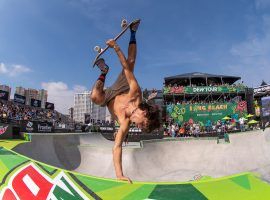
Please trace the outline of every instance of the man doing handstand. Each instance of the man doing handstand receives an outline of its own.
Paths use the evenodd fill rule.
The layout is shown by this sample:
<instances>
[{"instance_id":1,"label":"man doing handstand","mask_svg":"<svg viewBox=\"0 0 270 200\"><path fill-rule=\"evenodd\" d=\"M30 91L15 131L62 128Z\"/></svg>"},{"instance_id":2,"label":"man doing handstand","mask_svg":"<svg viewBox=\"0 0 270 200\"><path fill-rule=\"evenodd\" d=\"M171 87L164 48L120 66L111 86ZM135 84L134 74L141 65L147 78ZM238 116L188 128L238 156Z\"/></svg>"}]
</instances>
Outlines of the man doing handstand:
<instances>
[{"instance_id":1,"label":"man doing handstand","mask_svg":"<svg viewBox=\"0 0 270 200\"><path fill-rule=\"evenodd\" d=\"M107 106L114 119L117 120L120 125L118 132L115 137L115 143L113 149L113 160L117 179L127 181L131 183L131 180L123 174L122 165L122 144L129 130L129 124L134 123L145 132L150 132L160 127L159 110L154 106L152 106L143 101L142 93L139 85L134 75L134 68L137 50L135 35L140 22L138 19L136 22L132 24L130 28L131 34L128 50L128 57L127 59L115 41L111 39L107 41L107 45L115 50L123 69L122 70L114 84L110 87L104 90L104 82L109 69L105 62L102 58L97 61L96 64L101 71L101 73L93 88L91 95L91 100L96 104L103 106Z\"/></svg>"}]
</instances>

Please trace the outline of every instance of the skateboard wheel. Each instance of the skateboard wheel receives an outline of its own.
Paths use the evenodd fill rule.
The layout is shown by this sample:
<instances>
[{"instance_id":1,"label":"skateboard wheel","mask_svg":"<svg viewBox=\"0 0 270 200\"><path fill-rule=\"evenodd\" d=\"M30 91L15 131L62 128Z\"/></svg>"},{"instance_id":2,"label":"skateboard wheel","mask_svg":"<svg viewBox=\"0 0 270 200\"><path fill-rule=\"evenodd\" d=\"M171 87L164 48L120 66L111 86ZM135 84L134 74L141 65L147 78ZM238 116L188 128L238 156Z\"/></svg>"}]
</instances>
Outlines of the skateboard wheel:
<instances>
[{"instance_id":1,"label":"skateboard wheel","mask_svg":"<svg viewBox=\"0 0 270 200\"><path fill-rule=\"evenodd\" d=\"M100 46L95 46L94 49L94 51L98 52L102 51L101 50Z\"/></svg>"},{"instance_id":2,"label":"skateboard wheel","mask_svg":"<svg viewBox=\"0 0 270 200\"><path fill-rule=\"evenodd\" d=\"M127 20L125 19L123 19L121 23L121 27L123 28L127 26Z\"/></svg>"}]
</instances>

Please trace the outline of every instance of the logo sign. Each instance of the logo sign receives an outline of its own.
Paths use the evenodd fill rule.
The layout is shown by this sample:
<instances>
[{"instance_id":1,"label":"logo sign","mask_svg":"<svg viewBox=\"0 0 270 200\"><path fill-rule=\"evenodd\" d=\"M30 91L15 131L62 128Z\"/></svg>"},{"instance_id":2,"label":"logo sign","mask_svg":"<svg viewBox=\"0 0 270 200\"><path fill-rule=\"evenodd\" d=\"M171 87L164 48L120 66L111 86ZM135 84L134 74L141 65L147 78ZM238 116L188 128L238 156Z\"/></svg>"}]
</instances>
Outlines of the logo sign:
<instances>
[{"instance_id":1,"label":"logo sign","mask_svg":"<svg viewBox=\"0 0 270 200\"><path fill-rule=\"evenodd\" d=\"M45 107L47 109L54 110L54 104L49 102L46 102Z\"/></svg>"},{"instance_id":2,"label":"logo sign","mask_svg":"<svg viewBox=\"0 0 270 200\"><path fill-rule=\"evenodd\" d=\"M0 99L7 100L8 100L9 94L10 93L2 90L0 90Z\"/></svg>"},{"instance_id":3,"label":"logo sign","mask_svg":"<svg viewBox=\"0 0 270 200\"><path fill-rule=\"evenodd\" d=\"M36 107L41 107L41 101L40 100L32 99L31 100L31 106Z\"/></svg>"},{"instance_id":4,"label":"logo sign","mask_svg":"<svg viewBox=\"0 0 270 200\"><path fill-rule=\"evenodd\" d=\"M257 87L259 88L254 88L254 94L265 93L270 91L270 85L264 85L266 86Z\"/></svg>"},{"instance_id":5,"label":"logo sign","mask_svg":"<svg viewBox=\"0 0 270 200\"><path fill-rule=\"evenodd\" d=\"M28 121L26 125L26 130L30 132L32 132L34 130L33 125L34 125L33 122L29 121Z\"/></svg>"},{"instance_id":6,"label":"logo sign","mask_svg":"<svg viewBox=\"0 0 270 200\"><path fill-rule=\"evenodd\" d=\"M52 126L49 125L45 123L41 123L43 124L38 124L38 132L52 132Z\"/></svg>"},{"instance_id":7,"label":"logo sign","mask_svg":"<svg viewBox=\"0 0 270 200\"><path fill-rule=\"evenodd\" d=\"M14 94L14 102L22 104L25 104L26 100L26 97L18 94Z\"/></svg>"},{"instance_id":8,"label":"logo sign","mask_svg":"<svg viewBox=\"0 0 270 200\"><path fill-rule=\"evenodd\" d=\"M113 132L114 131L114 127L110 126L105 126L107 127L103 126L100 126L100 131L106 131L104 132L108 131L112 131Z\"/></svg>"},{"instance_id":9,"label":"logo sign","mask_svg":"<svg viewBox=\"0 0 270 200\"><path fill-rule=\"evenodd\" d=\"M9 126L2 127L4 126L0 126L0 135L4 134L6 131L8 127Z\"/></svg>"},{"instance_id":10,"label":"logo sign","mask_svg":"<svg viewBox=\"0 0 270 200\"><path fill-rule=\"evenodd\" d=\"M262 106L262 113L263 117L270 116L270 97L268 96L266 97L261 98Z\"/></svg>"},{"instance_id":11,"label":"logo sign","mask_svg":"<svg viewBox=\"0 0 270 200\"><path fill-rule=\"evenodd\" d=\"M84 200L89 199L72 181L66 174L62 171L53 179L42 171L36 166L32 162L20 169L14 173L8 181L7 186L3 188L0 194L0 200L29 200L33 199L44 200L52 199L73 200Z\"/></svg>"}]
</instances>

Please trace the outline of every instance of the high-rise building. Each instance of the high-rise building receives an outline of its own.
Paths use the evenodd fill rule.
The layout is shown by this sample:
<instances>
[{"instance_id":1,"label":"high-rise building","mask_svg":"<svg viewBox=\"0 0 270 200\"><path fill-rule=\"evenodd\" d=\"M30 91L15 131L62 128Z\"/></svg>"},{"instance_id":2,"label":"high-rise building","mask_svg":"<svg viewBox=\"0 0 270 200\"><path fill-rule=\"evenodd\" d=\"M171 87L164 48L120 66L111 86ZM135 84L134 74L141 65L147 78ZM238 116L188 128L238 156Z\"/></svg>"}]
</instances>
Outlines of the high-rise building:
<instances>
[{"instance_id":1,"label":"high-rise building","mask_svg":"<svg viewBox=\"0 0 270 200\"><path fill-rule=\"evenodd\" d=\"M31 99L36 99L41 101L41 108L45 108L45 105L47 101L48 95L48 94L47 90L41 89L42 90L38 90L30 88L27 89L20 86L21 87L16 87L16 89L15 93L26 97L26 105L31 105Z\"/></svg>"},{"instance_id":2,"label":"high-rise building","mask_svg":"<svg viewBox=\"0 0 270 200\"><path fill-rule=\"evenodd\" d=\"M106 121L106 117L109 118L111 117L109 116L109 117L105 115L110 115L106 110L108 108L99 106L93 103L90 98L90 92L86 92L88 91L81 93L76 93L74 97L74 104L73 119L78 122L84 122L85 114L89 114L92 122L98 122L96 121L104 122Z\"/></svg>"},{"instance_id":3,"label":"high-rise building","mask_svg":"<svg viewBox=\"0 0 270 200\"><path fill-rule=\"evenodd\" d=\"M90 117L91 117L92 121L97 122L95 121L105 122L106 120L106 107L102 107L98 105L97 105L92 102Z\"/></svg>"},{"instance_id":4,"label":"high-rise building","mask_svg":"<svg viewBox=\"0 0 270 200\"><path fill-rule=\"evenodd\" d=\"M31 105L31 99L38 99L38 90L29 88L25 91L26 103L26 105Z\"/></svg>"},{"instance_id":5,"label":"high-rise building","mask_svg":"<svg viewBox=\"0 0 270 200\"><path fill-rule=\"evenodd\" d=\"M18 87L16 87L15 93L22 96L26 96L25 91L26 93L26 89L20 86Z\"/></svg>"},{"instance_id":6,"label":"high-rise building","mask_svg":"<svg viewBox=\"0 0 270 200\"><path fill-rule=\"evenodd\" d=\"M41 108L45 108L45 105L47 101L48 95L48 94L47 90L42 89L38 91L38 94L37 99L41 101Z\"/></svg>"},{"instance_id":7,"label":"high-rise building","mask_svg":"<svg viewBox=\"0 0 270 200\"><path fill-rule=\"evenodd\" d=\"M9 93L8 98L8 100L10 100L11 88L9 86L5 85L0 85L0 90L4 91Z\"/></svg>"},{"instance_id":8,"label":"high-rise building","mask_svg":"<svg viewBox=\"0 0 270 200\"><path fill-rule=\"evenodd\" d=\"M89 97L90 93L86 91L87 92L80 93L76 93L74 97L74 108L73 119L77 122L84 122L84 117L86 113L90 113L91 105L90 99Z\"/></svg>"}]
</instances>

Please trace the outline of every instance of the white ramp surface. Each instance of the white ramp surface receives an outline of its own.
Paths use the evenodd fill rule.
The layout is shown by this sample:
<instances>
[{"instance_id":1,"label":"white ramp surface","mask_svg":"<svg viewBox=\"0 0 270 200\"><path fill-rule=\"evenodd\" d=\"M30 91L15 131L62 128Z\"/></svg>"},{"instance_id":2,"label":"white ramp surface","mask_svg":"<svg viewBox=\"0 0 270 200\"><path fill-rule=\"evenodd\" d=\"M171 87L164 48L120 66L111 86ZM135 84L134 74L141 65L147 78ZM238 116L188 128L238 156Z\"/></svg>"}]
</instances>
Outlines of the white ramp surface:
<instances>
[{"instance_id":1,"label":"white ramp surface","mask_svg":"<svg viewBox=\"0 0 270 200\"><path fill-rule=\"evenodd\" d=\"M204 176L219 177L244 172L255 172L261 175L262 178L270 182L270 128L264 131L260 130L234 134L230 134L230 143L221 144L217 144L216 139L199 138L167 140L157 140L142 142L142 147L134 143L123 148L123 169L125 174L134 180L143 181L186 181L193 180L196 175ZM112 156L113 141L106 140L102 135L93 133L85 134L73 133L75 134L32 134L32 142L21 144L13 149L17 152L39 161L62 168L100 177L115 178Z\"/></svg>"}]
</instances>

